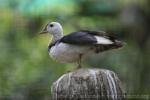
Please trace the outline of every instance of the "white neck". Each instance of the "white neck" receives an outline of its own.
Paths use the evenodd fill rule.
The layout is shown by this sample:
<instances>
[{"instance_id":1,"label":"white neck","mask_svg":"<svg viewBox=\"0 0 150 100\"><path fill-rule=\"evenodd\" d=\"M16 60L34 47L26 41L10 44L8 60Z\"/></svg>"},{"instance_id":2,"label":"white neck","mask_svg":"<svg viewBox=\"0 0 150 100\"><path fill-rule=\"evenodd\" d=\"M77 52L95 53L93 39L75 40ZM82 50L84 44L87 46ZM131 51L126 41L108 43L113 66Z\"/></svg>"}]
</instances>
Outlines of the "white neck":
<instances>
[{"instance_id":1,"label":"white neck","mask_svg":"<svg viewBox=\"0 0 150 100\"><path fill-rule=\"evenodd\" d=\"M63 36L63 32L59 31L55 32L57 33L53 33L52 43L53 42L54 42L62 38Z\"/></svg>"}]
</instances>

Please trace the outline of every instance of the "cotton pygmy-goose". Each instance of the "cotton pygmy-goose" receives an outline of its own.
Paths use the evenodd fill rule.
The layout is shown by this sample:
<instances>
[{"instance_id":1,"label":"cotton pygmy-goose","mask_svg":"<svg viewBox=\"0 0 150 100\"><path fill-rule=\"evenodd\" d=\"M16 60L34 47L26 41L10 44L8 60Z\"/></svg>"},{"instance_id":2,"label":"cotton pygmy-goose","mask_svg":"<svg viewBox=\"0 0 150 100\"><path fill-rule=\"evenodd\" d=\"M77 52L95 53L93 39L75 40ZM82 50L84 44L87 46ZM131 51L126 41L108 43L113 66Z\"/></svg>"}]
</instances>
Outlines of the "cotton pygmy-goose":
<instances>
[{"instance_id":1,"label":"cotton pygmy-goose","mask_svg":"<svg viewBox=\"0 0 150 100\"><path fill-rule=\"evenodd\" d=\"M48 49L49 55L54 59L60 62L65 63L74 63L74 62L78 63L78 68L82 67L81 66L81 59L86 57L87 55L91 55L95 53L99 53L107 50L119 48L123 46L123 42L119 41L105 32L101 31L91 31L83 30L75 32L70 33L69 35L63 36L63 29L60 23L56 22L49 22L42 31L41 34L48 33L52 34L53 38L52 37L52 42L49 44Z\"/></svg>"}]
</instances>

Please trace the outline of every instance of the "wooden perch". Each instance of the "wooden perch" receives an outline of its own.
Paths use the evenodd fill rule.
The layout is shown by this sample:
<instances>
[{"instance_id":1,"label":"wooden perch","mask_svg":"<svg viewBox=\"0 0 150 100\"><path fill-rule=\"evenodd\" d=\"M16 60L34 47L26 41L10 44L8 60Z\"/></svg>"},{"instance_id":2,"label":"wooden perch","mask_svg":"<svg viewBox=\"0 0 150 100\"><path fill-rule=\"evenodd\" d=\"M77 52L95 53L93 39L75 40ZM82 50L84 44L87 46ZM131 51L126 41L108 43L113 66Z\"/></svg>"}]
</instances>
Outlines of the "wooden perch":
<instances>
[{"instance_id":1,"label":"wooden perch","mask_svg":"<svg viewBox=\"0 0 150 100\"><path fill-rule=\"evenodd\" d=\"M125 98L124 91L121 85L120 81L115 73L111 71L104 69L81 69L77 70L73 71L75 72L70 72L63 75L55 82L53 84L51 88L52 96L53 100L124 100Z\"/></svg>"}]
</instances>

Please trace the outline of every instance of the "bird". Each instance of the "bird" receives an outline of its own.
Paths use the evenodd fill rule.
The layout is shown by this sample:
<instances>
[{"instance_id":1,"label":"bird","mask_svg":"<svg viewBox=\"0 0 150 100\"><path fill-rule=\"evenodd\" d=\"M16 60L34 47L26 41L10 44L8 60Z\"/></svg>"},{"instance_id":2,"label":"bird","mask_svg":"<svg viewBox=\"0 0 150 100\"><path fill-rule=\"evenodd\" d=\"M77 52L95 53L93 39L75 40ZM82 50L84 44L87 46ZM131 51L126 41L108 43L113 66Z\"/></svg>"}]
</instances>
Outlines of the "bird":
<instances>
[{"instance_id":1,"label":"bird","mask_svg":"<svg viewBox=\"0 0 150 100\"><path fill-rule=\"evenodd\" d=\"M83 30L76 31L64 36L63 34L63 30L62 25L58 22L49 22L43 29L40 33L41 34L50 33L48 34L52 35L52 39L48 46L48 52L49 54L52 58L53 59L61 63L77 63L77 68L81 68L82 67L81 62L81 60L85 58L89 55L97 54L108 50L115 49L119 48L123 46L123 42L118 40L113 36L103 31L99 31Z\"/></svg>"}]
</instances>

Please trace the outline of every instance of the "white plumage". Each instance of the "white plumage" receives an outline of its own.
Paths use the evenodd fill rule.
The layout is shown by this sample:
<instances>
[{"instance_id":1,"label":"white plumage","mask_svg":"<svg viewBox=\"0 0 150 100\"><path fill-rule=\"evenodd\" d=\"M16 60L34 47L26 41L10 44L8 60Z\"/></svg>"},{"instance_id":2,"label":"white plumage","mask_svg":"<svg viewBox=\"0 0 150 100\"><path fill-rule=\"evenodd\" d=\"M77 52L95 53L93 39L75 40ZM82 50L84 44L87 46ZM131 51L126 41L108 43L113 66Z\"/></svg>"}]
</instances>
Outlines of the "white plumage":
<instances>
[{"instance_id":1,"label":"white plumage","mask_svg":"<svg viewBox=\"0 0 150 100\"><path fill-rule=\"evenodd\" d=\"M96 39L98 44L112 44L114 43L110 40L104 37L98 36L94 36Z\"/></svg>"},{"instance_id":2,"label":"white plumage","mask_svg":"<svg viewBox=\"0 0 150 100\"><path fill-rule=\"evenodd\" d=\"M54 60L64 63L71 63L78 62L79 58L79 54L83 54L84 56L84 57L88 55L90 51L91 52L95 53L93 52L95 51L91 51L93 50L88 46L80 46L72 45L64 43L58 43L60 44L56 44L56 46L53 46L50 51L49 54Z\"/></svg>"}]
</instances>

